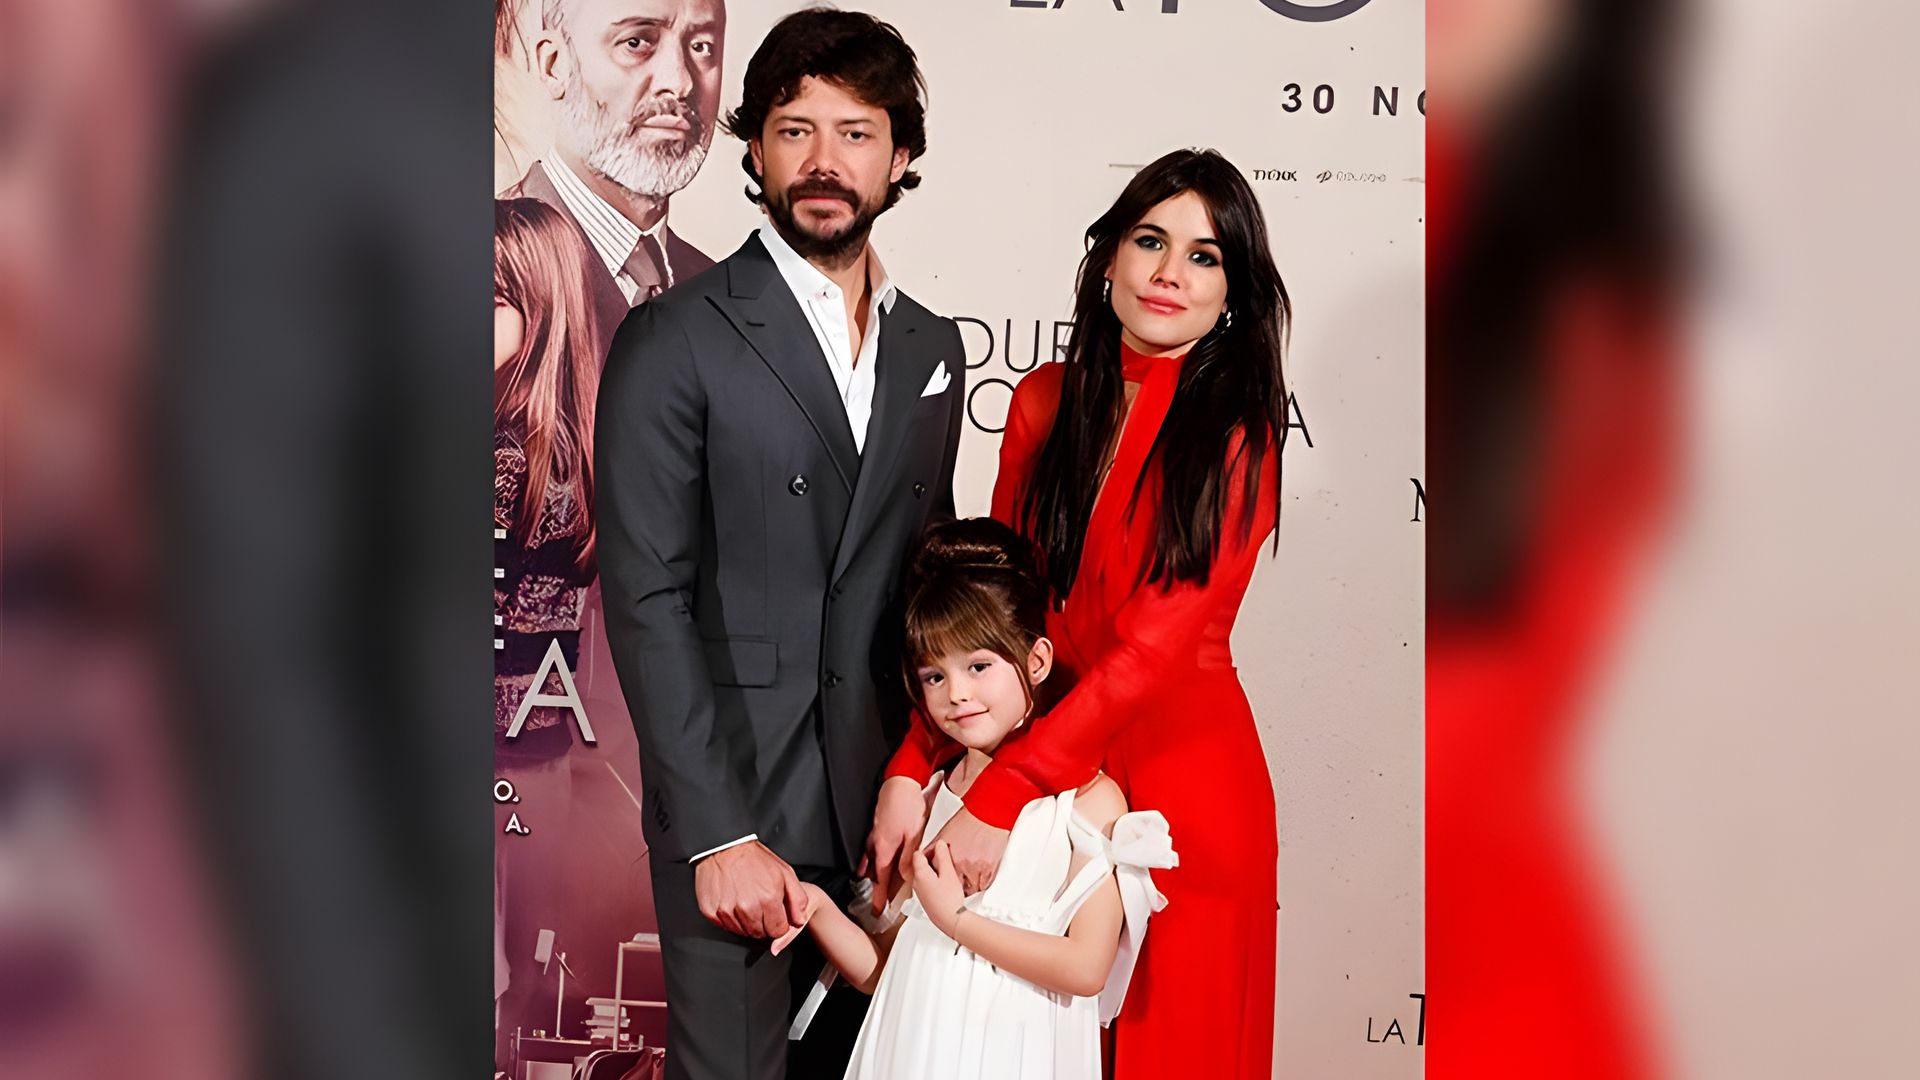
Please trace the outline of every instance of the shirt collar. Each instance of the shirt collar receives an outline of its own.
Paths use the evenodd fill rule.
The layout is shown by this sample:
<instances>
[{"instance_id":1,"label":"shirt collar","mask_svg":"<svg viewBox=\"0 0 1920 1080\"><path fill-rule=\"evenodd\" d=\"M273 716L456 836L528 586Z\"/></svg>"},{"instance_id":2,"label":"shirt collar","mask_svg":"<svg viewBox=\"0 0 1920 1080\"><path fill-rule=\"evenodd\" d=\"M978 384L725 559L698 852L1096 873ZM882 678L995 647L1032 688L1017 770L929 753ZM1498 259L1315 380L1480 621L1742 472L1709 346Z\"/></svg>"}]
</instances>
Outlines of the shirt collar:
<instances>
[{"instance_id":1,"label":"shirt collar","mask_svg":"<svg viewBox=\"0 0 1920 1080\"><path fill-rule=\"evenodd\" d=\"M642 235L650 236L663 245L667 216L664 212L652 228L643 230L592 189L556 154L548 166L548 174L562 200L587 234L599 255L613 273L619 273Z\"/></svg>"},{"instance_id":2,"label":"shirt collar","mask_svg":"<svg viewBox=\"0 0 1920 1080\"><path fill-rule=\"evenodd\" d=\"M827 275L794 250L772 225L762 225L756 231L781 274L795 294L803 297L816 295L836 285ZM889 314L897 298L897 289L874 249L869 245L866 252L869 284L873 296L883 311Z\"/></svg>"}]
</instances>

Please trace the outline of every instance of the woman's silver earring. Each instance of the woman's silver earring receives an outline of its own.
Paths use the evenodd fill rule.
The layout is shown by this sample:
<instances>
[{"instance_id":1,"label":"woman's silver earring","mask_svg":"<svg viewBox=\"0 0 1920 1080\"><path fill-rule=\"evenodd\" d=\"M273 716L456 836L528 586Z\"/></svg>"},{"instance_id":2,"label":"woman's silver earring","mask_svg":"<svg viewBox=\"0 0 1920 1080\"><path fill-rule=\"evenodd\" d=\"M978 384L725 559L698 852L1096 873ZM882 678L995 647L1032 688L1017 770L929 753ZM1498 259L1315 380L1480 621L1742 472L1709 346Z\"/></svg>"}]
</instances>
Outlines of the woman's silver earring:
<instances>
[{"instance_id":1,"label":"woman's silver earring","mask_svg":"<svg viewBox=\"0 0 1920 1080\"><path fill-rule=\"evenodd\" d=\"M1233 313L1231 308L1224 308L1221 319L1216 326L1217 331L1223 333L1230 330L1233 322Z\"/></svg>"},{"instance_id":2,"label":"woman's silver earring","mask_svg":"<svg viewBox=\"0 0 1920 1080\"><path fill-rule=\"evenodd\" d=\"M1103 280L1103 284L1102 303L1109 303L1111 296L1111 278Z\"/></svg>"}]
</instances>

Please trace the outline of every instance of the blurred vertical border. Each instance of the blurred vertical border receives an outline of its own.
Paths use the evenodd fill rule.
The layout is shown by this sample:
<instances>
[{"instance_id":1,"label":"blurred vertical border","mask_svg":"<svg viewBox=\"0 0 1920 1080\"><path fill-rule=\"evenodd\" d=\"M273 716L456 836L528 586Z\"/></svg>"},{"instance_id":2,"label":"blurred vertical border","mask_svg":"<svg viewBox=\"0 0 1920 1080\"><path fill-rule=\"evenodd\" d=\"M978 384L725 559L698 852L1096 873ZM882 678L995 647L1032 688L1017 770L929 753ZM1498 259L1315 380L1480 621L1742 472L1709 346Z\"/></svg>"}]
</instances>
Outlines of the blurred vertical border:
<instances>
[{"instance_id":1,"label":"blurred vertical border","mask_svg":"<svg viewBox=\"0 0 1920 1080\"><path fill-rule=\"evenodd\" d=\"M1680 5L1659 0L1542 0L1505 4L1433 0L1429 30L1428 353L1428 634L1427 651L1430 1064L1436 1076L1539 1076L1631 1080L1659 1075L1630 948L1625 947L1573 788L1585 700L1651 537L1672 514L1674 418L1683 330L1681 201L1659 116ZM1569 1022L1580 1028L1578 1053L1564 1044Z\"/></svg>"},{"instance_id":2,"label":"blurred vertical border","mask_svg":"<svg viewBox=\"0 0 1920 1080\"><path fill-rule=\"evenodd\" d=\"M492 12L450 0L172 3L29 0L0 9L0 467L0 678L0 1076L484 1076L490 1074L490 743L474 725L490 713L490 389L478 366L488 347Z\"/></svg>"},{"instance_id":3,"label":"blurred vertical border","mask_svg":"<svg viewBox=\"0 0 1920 1080\"><path fill-rule=\"evenodd\" d=\"M1910 4L1824 5L1772 0L1428 0L1429 163L1428 936L1431 1077L1894 1077L1914 1074L1913 1052L1874 1033L1900 1028L1920 995L1913 911L1920 858L1905 840L1920 752L1911 674L1920 649L1920 510L1905 494L1919 441L1906 414L1920 387L1911 297L1916 228L1910 46L1920 22Z\"/></svg>"}]
</instances>

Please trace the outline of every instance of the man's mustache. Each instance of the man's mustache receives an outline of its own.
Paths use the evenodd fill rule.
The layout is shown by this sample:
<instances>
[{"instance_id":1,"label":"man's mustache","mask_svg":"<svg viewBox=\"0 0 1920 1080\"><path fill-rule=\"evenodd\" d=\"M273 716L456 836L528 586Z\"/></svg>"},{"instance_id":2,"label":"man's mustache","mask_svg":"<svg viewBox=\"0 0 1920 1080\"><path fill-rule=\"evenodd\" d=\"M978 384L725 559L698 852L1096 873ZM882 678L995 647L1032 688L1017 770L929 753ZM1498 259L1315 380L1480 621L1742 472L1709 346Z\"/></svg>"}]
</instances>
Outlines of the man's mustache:
<instances>
[{"instance_id":1,"label":"man's mustache","mask_svg":"<svg viewBox=\"0 0 1920 1080\"><path fill-rule=\"evenodd\" d=\"M657 117L671 115L685 121L689 127L687 134L690 140L698 136L704 131L704 121L698 112L685 100L670 95L651 97L643 101L636 109L629 121L626 134L630 136L635 135L646 122Z\"/></svg>"},{"instance_id":2,"label":"man's mustache","mask_svg":"<svg viewBox=\"0 0 1920 1080\"><path fill-rule=\"evenodd\" d=\"M807 198L835 198L845 202L856 212L861 208L858 194L851 189L831 179L820 177L813 177L798 181L787 189L787 200L790 205L799 200Z\"/></svg>"}]
</instances>

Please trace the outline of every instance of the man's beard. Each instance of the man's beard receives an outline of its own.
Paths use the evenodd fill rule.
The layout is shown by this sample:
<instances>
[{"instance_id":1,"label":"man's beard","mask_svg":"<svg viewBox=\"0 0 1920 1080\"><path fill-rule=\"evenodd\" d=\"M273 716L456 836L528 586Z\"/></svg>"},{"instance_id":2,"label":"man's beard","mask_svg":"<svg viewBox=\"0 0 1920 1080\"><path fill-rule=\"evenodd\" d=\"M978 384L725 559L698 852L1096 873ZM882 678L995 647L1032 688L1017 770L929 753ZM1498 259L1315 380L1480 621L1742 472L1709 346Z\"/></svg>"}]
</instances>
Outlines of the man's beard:
<instances>
[{"instance_id":1,"label":"man's beard","mask_svg":"<svg viewBox=\"0 0 1920 1080\"><path fill-rule=\"evenodd\" d=\"M765 205L770 218L783 239L799 254L806 258L837 262L864 249L873 223L885 209L884 201L864 202L856 192L834 180L822 177L809 177L793 183L784 192L766 191ZM798 199L821 196L842 199L853 211L852 219L829 234L822 234L809 225L803 225L792 209Z\"/></svg>"},{"instance_id":2,"label":"man's beard","mask_svg":"<svg viewBox=\"0 0 1920 1080\"><path fill-rule=\"evenodd\" d=\"M587 168L639 195L659 198L672 195L690 183L705 162L713 129L694 109L677 97L649 97L631 117L617 119L603 102L591 99L576 67L560 104L561 118L571 134ZM660 115L677 115L690 125L682 140L658 142L643 134L642 123Z\"/></svg>"}]
</instances>

